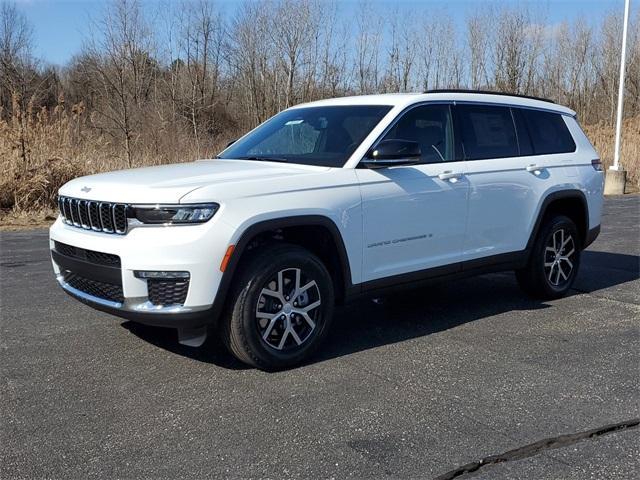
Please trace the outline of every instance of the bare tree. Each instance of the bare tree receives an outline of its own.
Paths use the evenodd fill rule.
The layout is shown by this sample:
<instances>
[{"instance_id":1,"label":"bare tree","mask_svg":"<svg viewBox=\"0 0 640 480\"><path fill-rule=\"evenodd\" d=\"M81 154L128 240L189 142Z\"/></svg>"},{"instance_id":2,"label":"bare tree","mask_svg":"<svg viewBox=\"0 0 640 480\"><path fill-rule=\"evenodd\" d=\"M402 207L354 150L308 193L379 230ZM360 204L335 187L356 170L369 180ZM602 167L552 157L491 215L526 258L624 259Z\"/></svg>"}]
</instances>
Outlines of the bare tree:
<instances>
[{"instance_id":1,"label":"bare tree","mask_svg":"<svg viewBox=\"0 0 640 480\"><path fill-rule=\"evenodd\" d=\"M471 88L477 89L489 84L489 78L487 68L487 53L489 46L490 25L493 17L485 12L479 10L467 17L466 25L467 27L467 42L469 58L468 60L469 66L470 84Z\"/></svg>"},{"instance_id":2,"label":"bare tree","mask_svg":"<svg viewBox=\"0 0 640 480\"><path fill-rule=\"evenodd\" d=\"M379 16L372 12L371 4L365 0L362 0L359 5L356 22L357 26L355 45L355 86L356 92L362 94L377 92L379 87L380 65L380 46L381 40L382 22Z\"/></svg>"},{"instance_id":3,"label":"bare tree","mask_svg":"<svg viewBox=\"0 0 640 480\"><path fill-rule=\"evenodd\" d=\"M299 69L302 56L305 50L309 48L318 35L319 27L316 22L319 5L309 0L281 0L275 9L274 18L278 20L273 22L269 31L271 35L271 41L275 48L276 60L282 68L285 79L284 96L284 107L290 107L295 101L294 82Z\"/></svg>"},{"instance_id":4,"label":"bare tree","mask_svg":"<svg viewBox=\"0 0 640 480\"><path fill-rule=\"evenodd\" d=\"M332 97L338 95L340 90L347 91L349 79L347 72L348 53L347 48L349 25L345 22L340 23L338 6L335 2L329 5L325 5L324 14L320 19L321 30L319 59L321 63L319 76L318 97L328 96Z\"/></svg>"},{"instance_id":5,"label":"bare tree","mask_svg":"<svg viewBox=\"0 0 640 480\"><path fill-rule=\"evenodd\" d=\"M219 82L223 57L224 27L223 21L219 14L214 11L211 3L204 0L200 0L194 3L186 3L182 5L182 13L180 17L179 46L178 50L180 62L176 63L174 69L180 88L176 96L176 100L179 105L179 113L188 118L198 152L200 147L202 133L211 133L215 131L215 109L219 87Z\"/></svg>"},{"instance_id":6,"label":"bare tree","mask_svg":"<svg viewBox=\"0 0 640 480\"><path fill-rule=\"evenodd\" d=\"M400 14L399 10L395 10L391 13L390 26L390 34L387 65L387 69L384 88L385 91L402 92L409 91L411 87L417 51L416 40L416 25L413 17L407 14Z\"/></svg>"},{"instance_id":7,"label":"bare tree","mask_svg":"<svg viewBox=\"0 0 640 480\"><path fill-rule=\"evenodd\" d=\"M140 134L140 128L148 111L146 107L153 87L157 65L152 55L152 40L151 33L143 17L139 3L135 0L117 0L109 6L104 15L95 25L96 36L90 40L86 48L85 72L95 80L98 98L95 111L97 119L96 126L122 138L125 157L128 165L132 166L134 162L134 144Z\"/></svg>"},{"instance_id":8,"label":"bare tree","mask_svg":"<svg viewBox=\"0 0 640 480\"><path fill-rule=\"evenodd\" d=\"M504 10L499 16L497 28L494 37L493 61L494 65L494 82L497 88L507 92L516 93L521 92L526 64L525 55L525 50L527 19L521 11Z\"/></svg>"},{"instance_id":9,"label":"bare tree","mask_svg":"<svg viewBox=\"0 0 640 480\"><path fill-rule=\"evenodd\" d=\"M18 11L15 3L4 2L0 4L0 85L1 89L0 98L0 105L5 111L9 110L12 100L12 95L18 95L22 101L28 102L33 85L33 79L35 75L35 67L32 55L33 33L31 27L22 13ZM26 103L21 105L24 109Z\"/></svg>"}]
</instances>

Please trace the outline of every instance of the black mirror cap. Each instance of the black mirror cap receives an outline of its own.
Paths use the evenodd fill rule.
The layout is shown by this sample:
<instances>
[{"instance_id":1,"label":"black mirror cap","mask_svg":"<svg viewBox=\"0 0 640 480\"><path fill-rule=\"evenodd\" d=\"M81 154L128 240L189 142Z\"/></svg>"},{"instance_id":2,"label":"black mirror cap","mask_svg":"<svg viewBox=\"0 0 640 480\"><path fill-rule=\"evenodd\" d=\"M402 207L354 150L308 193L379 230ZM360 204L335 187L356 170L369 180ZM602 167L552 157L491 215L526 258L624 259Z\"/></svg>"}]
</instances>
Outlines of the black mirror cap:
<instances>
[{"instance_id":1,"label":"black mirror cap","mask_svg":"<svg viewBox=\"0 0 640 480\"><path fill-rule=\"evenodd\" d=\"M382 140L377 146L373 148L367 156L369 159L378 161L383 160L398 160L403 159L420 160L421 156L421 149L418 142L399 139Z\"/></svg>"},{"instance_id":2,"label":"black mirror cap","mask_svg":"<svg viewBox=\"0 0 640 480\"><path fill-rule=\"evenodd\" d=\"M381 142L367 154L366 158L361 161L360 165L366 168L372 169L406 165L413 165L421 163L421 149L418 142L399 139L389 139Z\"/></svg>"}]
</instances>

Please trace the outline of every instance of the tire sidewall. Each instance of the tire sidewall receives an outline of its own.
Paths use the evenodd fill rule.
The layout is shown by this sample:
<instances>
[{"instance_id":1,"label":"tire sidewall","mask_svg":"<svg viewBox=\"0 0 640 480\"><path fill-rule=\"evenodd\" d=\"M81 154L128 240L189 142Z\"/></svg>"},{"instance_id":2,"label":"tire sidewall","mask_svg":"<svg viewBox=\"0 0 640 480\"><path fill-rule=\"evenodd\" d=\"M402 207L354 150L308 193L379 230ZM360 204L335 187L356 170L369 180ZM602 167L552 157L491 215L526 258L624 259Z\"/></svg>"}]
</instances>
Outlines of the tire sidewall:
<instances>
[{"instance_id":1,"label":"tire sidewall","mask_svg":"<svg viewBox=\"0 0 640 480\"><path fill-rule=\"evenodd\" d=\"M333 313L334 293L330 275L319 259L309 252L301 248L294 247L275 255L264 256L250 269L254 275L246 281L243 290L242 301L236 310L239 326L244 332L244 337L252 354L261 365L276 369L298 364L313 353L322 342L328 330ZM261 338L256 324L255 309L262 290L270 279L280 271L289 268L299 268L309 277L316 281L322 301L320 315L320 320L316 322L316 327L311 338L306 341L301 348L291 352L283 352L267 345Z\"/></svg>"}]
</instances>

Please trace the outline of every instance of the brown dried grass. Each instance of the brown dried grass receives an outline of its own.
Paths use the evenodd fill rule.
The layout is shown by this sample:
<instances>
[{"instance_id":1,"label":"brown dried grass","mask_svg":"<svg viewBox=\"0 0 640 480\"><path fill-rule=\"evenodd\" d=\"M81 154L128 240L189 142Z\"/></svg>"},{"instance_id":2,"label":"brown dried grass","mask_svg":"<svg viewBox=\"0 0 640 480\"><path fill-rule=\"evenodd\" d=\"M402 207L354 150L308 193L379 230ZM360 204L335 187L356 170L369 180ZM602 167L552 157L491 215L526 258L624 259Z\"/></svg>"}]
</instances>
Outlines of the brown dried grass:
<instances>
[{"instance_id":1,"label":"brown dried grass","mask_svg":"<svg viewBox=\"0 0 640 480\"><path fill-rule=\"evenodd\" d=\"M620 163L627 172L627 191L638 191L640 188L640 117L625 119L623 123ZM613 164L614 152L615 127L611 125L603 123L584 126L584 130L600 156L606 169Z\"/></svg>"},{"instance_id":2,"label":"brown dried grass","mask_svg":"<svg viewBox=\"0 0 640 480\"><path fill-rule=\"evenodd\" d=\"M37 212L38 218L45 218L55 207L57 191L64 183L78 176L126 168L123 152L117 139L92 127L83 104L73 105L70 109L65 105L64 98L60 98L56 107L51 111L29 107L23 113L15 100L11 117L7 120L0 120L0 225L21 225L24 212ZM159 126L138 137L135 167L191 160L214 151L220 146L220 138L211 142L209 152L199 156L190 135L169 124ZM628 172L628 189L637 191L640 187L640 117L625 119L623 131L622 164ZM599 153L606 168L613 163L614 127L601 123L584 127L585 132Z\"/></svg>"},{"instance_id":3,"label":"brown dried grass","mask_svg":"<svg viewBox=\"0 0 640 480\"><path fill-rule=\"evenodd\" d=\"M58 104L51 112L44 108L37 109L30 105L25 111L21 111L18 100L14 98L12 111L8 120L0 120L0 223L5 223L11 218L18 218L20 212L55 208L57 191L66 182L79 176L127 168L125 157L117 136L94 127L82 103L67 108L63 98L58 98ZM199 155L192 140L187 133L170 124L160 124L148 128L145 133L137 136L136 145L135 167L187 161L212 154L220 144L219 139Z\"/></svg>"}]
</instances>

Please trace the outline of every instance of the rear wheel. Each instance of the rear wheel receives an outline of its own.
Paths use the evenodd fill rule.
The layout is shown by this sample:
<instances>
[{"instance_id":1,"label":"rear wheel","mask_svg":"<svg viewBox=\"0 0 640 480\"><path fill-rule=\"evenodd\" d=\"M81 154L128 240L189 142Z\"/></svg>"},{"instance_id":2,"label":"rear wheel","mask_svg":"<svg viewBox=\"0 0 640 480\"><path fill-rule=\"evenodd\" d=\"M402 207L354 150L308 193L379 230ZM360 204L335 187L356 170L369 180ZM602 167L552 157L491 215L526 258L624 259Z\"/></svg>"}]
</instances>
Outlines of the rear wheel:
<instances>
[{"instance_id":1,"label":"rear wheel","mask_svg":"<svg viewBox=\"0 0 640 480\"><path fill-rule=\"evenodd\" d=\"M232 354L245 363L263 369L277 369L289 367L300 363L315 351L326 335L333 312L334 296L331 276L319 259L310 252L296 245L278 244L263 247L242 265L222 322L221 337Z\"/></svg>"},{"instance_id":2,"label":"rear wheel","mask_svg":"<svg viewBox=\"0 0 640 480\"><path fill-rule=\"evenodd\" d=\"M533 247L528 264L524 269L516 271L516 276L520 285L525 292L535 297L545 299L553 299L562 297L569 291L576 277L580 262L581 242L575 223L566 216L558 215L547 219L541 228Z\"/></svg>"}]
</instances>

